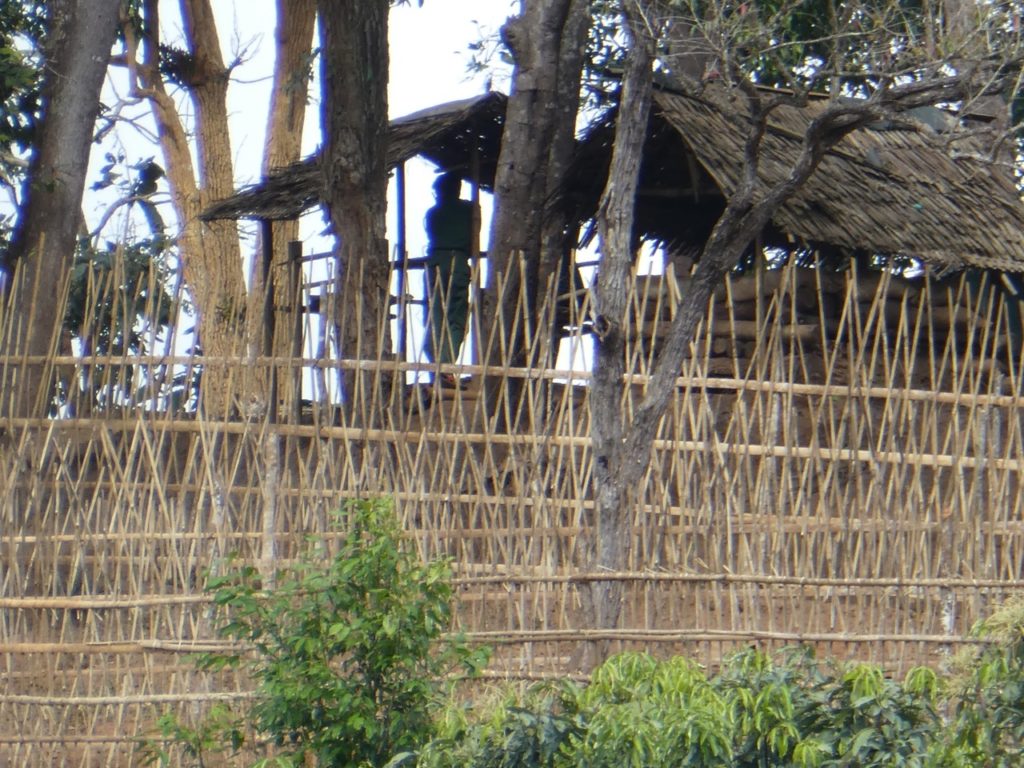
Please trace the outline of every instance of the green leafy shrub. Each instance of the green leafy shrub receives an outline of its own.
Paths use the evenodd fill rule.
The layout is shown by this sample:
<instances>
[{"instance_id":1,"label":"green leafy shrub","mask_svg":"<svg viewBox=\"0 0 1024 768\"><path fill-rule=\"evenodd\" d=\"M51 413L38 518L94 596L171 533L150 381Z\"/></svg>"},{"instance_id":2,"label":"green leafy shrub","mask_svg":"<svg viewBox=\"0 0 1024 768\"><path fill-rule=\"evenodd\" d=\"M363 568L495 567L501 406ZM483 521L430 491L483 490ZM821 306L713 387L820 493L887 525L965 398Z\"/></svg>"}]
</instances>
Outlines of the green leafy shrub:
<instances>
[{"instance_id":1,"label":"green leafy shrub","mask_svg":"<svg viewBox=\"0 0 1024 768\"><path fill-rule=\"evenodd\" d=\"M648 654L624 653L610 659L595 670L590 683L568 702L580 725L580 732L569 739L570 764L598 768L653 768L683 765L724 765L731 758L730 727L726 702L709 683L702 669L692 662L678 656L661 662Z\"/></svg>"},{"instance_id":2,"label":"green leafy shrub","mask_svg":"<svg viewBox=\"0 0 1024 768\"><path fill-rule=\"evenodd\" d=\"M572 684L561 682L554 685L544 684L527 688L509 687L499 691L497 695L479 697L472 706L454 702L443 713L438 724L438 736L423 746L421 752L403 754L389 766L414 765L424 768L555 768L566 765L562 753L571 736L578 734L578 722L564 711L563 698Z\"/></svg>"},{"instance_id":3,"label":"green leafy shrub","mask_svg":"<svg viewBox=\"0 0 1024 768\"><path fill-rule=\"evenodd\" d=\"M814 766L837 765L864 766L924 766L929 746L939 732L940 723L935 706L936 675L924 667L911 671L903 684L886 678L876 665L858 664L843 668L817 661L809 649L785 649L772 657L751 649L729 659L712 683L730 703L733 726L733 765L754 768L779 765Z\"/></svg>"},{"instance_id":4,"label":"green leafy shrub","mask_svg":"<svg viewBox=\"0 0 1024 768\"><path fill-rule=\"evenodd\" d=\"M734 766L759 766L785 764L808 766L818 765L829 753L828 745L810 735L819 730L823 712L827 706L827 677L808 651L797 649L783 651L774 658L751 648L729 658L711 683L728 704Z\"/></svg>"},{"instance_id":5,"label":"green leafy shrub","mask_svg":"<svg viewBox=\"0 0 1024 768\"><path fill-rule=\"evenodd\" d=\"M861 766L865 768L896 766L915 768L927 765L930 746L941 736L941 722L935 707L936 676L932 670L925 668L911 670L902 684L884 676L880 667L868 664L855 664L833 680L829 688L829 718L823 724L831 740L832 751L838 765Z\"/></svg>"},{"instance_id":6,"label":"green leafy shrub","mask_svg":"<svg viewBox=\"0 0 1024 768\"><path fill-rule=\"evenodd\" d=\"M1024 598L1017 598L1008 602L974 627L972 635L987 642L962 653L954 660L950 696L953 714L949 737L941 752L941 765L956 768L963 766L982 766L1000 768L1024 765Z\"/></svg>"},{"instance_id":7,"label":"green leafy shrub","mask_svg":"<svg viewBox=\"0 0 1024 768\"><path fill-rule=\"evenodd\" d=\"M433 735L433 711L443 700L444 679L458 669L471 674L486 661L486 650L471 650L461 639L444 636L451 624L452 593L449 567L445 562L421 563L407 544L389 504L378 500L351 504L340 516L346 532L335 555L329 557L323 541L304 554L296 564L277 574L273 588L265 588L257 571L250 566L237 567L207 581L218 609L219 635L239 642L245 653L204 655L199 666L212 671L241 666L257 682L257 696L244 718L250 725L277 745L276 765L301 765L308 753L322 766L381 766L397 753L417 748ZM223 740L234 740L237 748L242 729L235 727Z\"/></svg>"},{"instance_id":8,"label":"green leafy shrub","mask_svg":"<svg viewBox=\"0 0 1024 768\"><path fill-rule=\"evenodd\" d=\"M181 768L204 768L215 758L220 758L238 751L244 742L246 725L240 716L223 703L215 703L196 726L189 726L172 713L166 713L156 720L160 738L143 739L138 755L140 764L144 766L158 765L163 766L175 765ZM172 752L177 749L177 756Z\"/></svg>"},{"instance_id":9,"label":"green leafy shrub","mask_svg":"<svg viewBox=\"0 0 1024 768\"><path fill-rule=\"evenodd\" d=\"M985 642L958 658L952 683L944 688L931 668L914 668L902 682L887 678L878 666L817 661L810 649L787 649L770 655L750 648L727 659L712 678L698 665L681 657L659 660L646 653L623 653L600 665L586 686L567 679L530 687L508 686L468 701L443 692L441 679L455 670L476 670L483 658L461 642L441 639L452 617L448 569L442 562L422 566L402 543L399 528L387 505L373 501L348 508L346 533L335 556L326 557L322 544L280 575L273 590L264 589L255 570L242 567L209 582L223 619L220 632L247 647L245 654L206 656L201 663L209 670L242 665L258 682L258 699L243 718L220 706L201 726L189 728L168 717L160 720L163 738L177 743L177 753L198 767L237 748L255 732L279 745L272 765L294 766L311 757L320 765L437 768L771 768L782 765L803 768L986 768L1024 765L1024 600L1009 603L974 630ZM149 761L170 765L170 752L152 747Z\"/></svg>"},{"instance_id":10,"label":"green leafy shrub","mask_svg":"<svg viewBox=\"0 0 1024 768\"><path fill-rule=\"evenodd\" d=\"M450 709L445 721L452 723L445 736L428 744L415 759L405 755L402 762L425 768L654 768L684 766L698 768L735 768L871 766L926 766L941 729L935 706L937 677L929 670L914 670L903 684L885 678L878 667L857 664L844 668L818 662L807 649L788 649L771 656L751 649L727 659L719 673L710 679L701 667L679 656L662 661L642 652L617 655L596 669L588 686L565 682L528 689L524 694L511 688L497 704L472 711L463 706Z\"/></svg>"}]
</instances>

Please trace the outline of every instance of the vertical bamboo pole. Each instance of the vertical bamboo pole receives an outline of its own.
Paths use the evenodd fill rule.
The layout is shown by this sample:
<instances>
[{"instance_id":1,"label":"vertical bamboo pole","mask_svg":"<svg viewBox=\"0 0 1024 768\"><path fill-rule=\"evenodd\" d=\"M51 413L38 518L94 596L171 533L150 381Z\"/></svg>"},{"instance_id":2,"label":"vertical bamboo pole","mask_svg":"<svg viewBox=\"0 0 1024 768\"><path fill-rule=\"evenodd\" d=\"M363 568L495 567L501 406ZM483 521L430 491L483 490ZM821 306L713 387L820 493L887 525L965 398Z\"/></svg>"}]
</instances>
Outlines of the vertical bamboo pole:
<instances>
[{"instance_id":1,"label":"vertical bamboo pole","mask_svg":"<svg viewBox=\"0 0 1024 768\"><path fill-rule=\"evenodd\" d=\"M290 343L289 377L290 387L290 411L291 423L299 424L301 415L302 373L302 366L298 362L302 357L303 334L304 296L302 284L302 263L303 245L301 241L289 241L288 246L288 259L290 294L292 298L291 305L292 333Z\"/></svg>"},{"instance_id":2,"label":"vertical bamboo pole","mask_svg":"<svg viewBox=\"0 0 1024 768\"><path fill-rule=\"evenodd\" d=\"M262 259L262 271L264 295L263 316L263 353L266 358L272 358L275 323L273 257L273 222L267 218L260 221L263 248ZM278 407L276 366L269 364L266 368L267 374L267 417L271 424L276 422Z\"/></svg>"},{"instance_id":3,"label":"vertical bamboo pole","mask_svg":"<svg viewBox=\"0 0 1024 768\"><path fill-rule=\"evenodd\" d=\"M479 287L480 283L481 255L480 239L481 231L481 215L479 191L480 183L480 152L478 144L474 142L471 147L470 158L471 193L472 211L470 247L470 261L472 278L470 292L470 311L475 314L479 313L481 308ZM467 322L468 332L465 341L468 345L469 351L469 361L473 362L479 359L478 349L480 341L476 334L472 332L476 324Z\"/></svg>"},{"instance_id":4,"label":"vertical bamboo pole","mask_svg":"<svg viewBox=\"0 0 1024 768\"><path fill-rule=\"evenodd\" d=\"M398 164L396 172L397 220L397 265L395 269L396 277L397 307L395 348L398 360L404 363L407 359L407 331L406 304L408 255L407 248L407 224L406 183L405 162Z\"/></svg>"}]
</instances>

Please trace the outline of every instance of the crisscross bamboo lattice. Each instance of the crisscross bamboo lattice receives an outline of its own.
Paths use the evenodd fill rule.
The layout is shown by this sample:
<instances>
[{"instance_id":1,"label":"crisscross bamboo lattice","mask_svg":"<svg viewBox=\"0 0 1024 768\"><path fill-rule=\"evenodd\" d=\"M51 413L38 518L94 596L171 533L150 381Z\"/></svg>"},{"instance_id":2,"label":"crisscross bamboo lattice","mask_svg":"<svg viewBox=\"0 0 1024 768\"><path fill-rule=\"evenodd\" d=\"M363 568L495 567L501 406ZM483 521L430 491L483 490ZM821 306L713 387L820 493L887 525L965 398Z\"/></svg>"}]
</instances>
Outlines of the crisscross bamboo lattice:
<instances>
[{"instance_id":1,"label":"crisscross bamboo lattice","mask_svg":"<svg viewBox=\"0 0 1024 768\"><path fill-rule=\"evenodd\" d=\"M687 653L710 665L739 646L814 642L827 654L876 660L895 672L940 657L966 641L971 623L1023 584L1024 518L1020 488L1024 439L1019 306L997 279L966 277L947 282L789 267L734 278L717 296L678 382L632 522L631 567L620 575L581 571L575 539L592 509L587 373L557 369L569 347L586 348L590 297L582 292L545 304L541 322L529 321L520 300L499 328L522 323L530 343L497 365L463 367L471 382L463 392L401 385L413 363L258 357L224 361L175 356L151 346L146 355L76 356L66 347L45 358L1 361L5 374L38 363L63 382L68 404L51 417L8 419L0 441L0 656L5 682L0 695L0 766L129 764L135 739L167 708L190 713L217 700L245 698L251 689L243 678L194 672L188 653L214 647L202 575L231 551L269 571L293 557L307 535L322 531L343 498L388 494L424 557L451 556L459 589L458 625L496 650L489 675L529 679L563 672L578 642L601 637L621 646ZM200 365L305 373L314 402L300 405L295 388L279 387L281 401L223 421L198 418L186 407L192 370ZM629 413L676 307L680 280L670 271L637 279L631 309L630 379L622 409ZM581 625L577 589L594 576L622 579L628 596L619 629L598 631ZM358 423L327 394L338 371L363 372L370 386L351 390L374 401L371 420ZM483 349L508 347L476 323ZM560 346L536 328L566 327ZM19 333L9 311L0 332ZM313 316L306 317L308 339L318 337ZM183 392L167 395L175 373Z\"/></svg>"}]
</instances>

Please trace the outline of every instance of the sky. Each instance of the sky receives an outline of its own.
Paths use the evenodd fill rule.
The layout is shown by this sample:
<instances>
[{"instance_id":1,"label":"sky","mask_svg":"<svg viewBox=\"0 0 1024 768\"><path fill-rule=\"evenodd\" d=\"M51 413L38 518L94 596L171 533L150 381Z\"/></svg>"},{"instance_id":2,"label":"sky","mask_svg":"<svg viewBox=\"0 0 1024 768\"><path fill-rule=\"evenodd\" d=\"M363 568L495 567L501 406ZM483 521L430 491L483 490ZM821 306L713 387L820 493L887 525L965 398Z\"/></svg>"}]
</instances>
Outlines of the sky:
<instances>
[{"instance_id":1,"label":"sky","mask_svg":"<svg viewBox=\"0 0 1024 768\"><path fill-rule=\"evenodd\" d=\"M518 4L508 0L426 0L421 8L416 0L393 9L390 16L391 67L389 90L389 112L393 118L444 102L481 94L492 79L494 87L507 90L507 70L496 57L497 70L473 75L467 70L471 59L470 44L495 33ZM273 39L276 16L274 0L213 0L225 59L231 61L241 49L246 51L246 62L236 70L229 94L236 182L240 185L259 180L274 58ZM420 224L426 208L431 204L430 187L435 171L423 162L407 167L407 186L410 192L408 229L410 253L418 256L425 244ZM96 178L107 151L125 150L129 162L152 155L160 162L159 150L142 133L126 126L94 153L89 180ZM312 153L320 142L319 107L319 83L313 83L302 151ZM118 193L111 189L105 194L89 194L84 205L91 227L96 225ZM173 39L181 28L176 2L161 2L161 22L165 39ZM315 250L330 248L329 242L316 236L325 224L316 211L303 222L303 236ZM105 102L111 104L124 89L116 72L106 85ZM133 110L141 126L153 125L142 106ZM394 205L392 200L389 228L394 228Z\"/></svg>"}]
</instances>

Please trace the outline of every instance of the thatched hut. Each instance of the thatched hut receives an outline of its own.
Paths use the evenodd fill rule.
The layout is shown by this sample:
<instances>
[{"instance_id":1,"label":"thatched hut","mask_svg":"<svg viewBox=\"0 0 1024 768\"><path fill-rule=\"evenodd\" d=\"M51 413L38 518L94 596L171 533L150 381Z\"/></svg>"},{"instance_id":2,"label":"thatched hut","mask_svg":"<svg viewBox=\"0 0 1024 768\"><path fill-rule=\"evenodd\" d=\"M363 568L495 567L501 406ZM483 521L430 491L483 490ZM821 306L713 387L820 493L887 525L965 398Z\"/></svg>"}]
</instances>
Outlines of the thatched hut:
<instances>
[{"instance_id":1,"label":"thatched hut","mask_svg":"<svg viewBox=\"0 0 1024 768\"><path fill-rule=\"evenodd\" d=\"M779 210L765 236L766 244L801 243L809 246L908 257L945 267L971 266L1013 272L1024 271L1024 210L1011 172L992 162L964 132L957 134L951 117L937 110L917 110L896 122L853 133L827 154L808 184ZM737 184L746 122L744 107L724 95L699 97L660 88L654 96L638 201L638 235L673 244L699 245ZM391 122L388 164L394 169L418 154L489 189L493 185L507 97L493 91L479 97L443 104ZM208 207L203 218L292 219L319 203L320 176L315 155ZM608 166L615 119L599 121L579 142L575 168L565 188L564 202L582 225L593 216ZM760 171L767 182L781 179L795 158L808 123L825 107L826 99L811 99L805 107L782 106L772 114L764 141Z\"/></svg>"},{"instance_id":2,"label":"thatched hut","mask_svg":"<svg viewBox=\"0 0 1024 768\"><path fill-rule=\"evenodd\" d=\"M897 122L887 122L850 134L828 153L804 188L781 207L763 236L764 244L788 248L796 244L804 247L910 258L947 269L968 266L1015 272L1024 271L1024 211L1012 173L987 157L981 145L948 114L932 107L907 113ZM697 97L663 89L655 91L637 203L637 235L689 250L700 247L738 183L748 122L744 105L719 92ZM772 113L762 147L759 172L767 184L782 181L798 155L807 126L827 106L826 98L812 99L804 107L782 106ZM613 114L592 128L581 141L575 171L566 190L579 220L593 215L607 172L615 121Z\"/></svg>"},{"instance_id":3,"label":"thatched hut","mask_svg":"<svg viewBox=\"0 0 1024 768\"><path fill-rule=\"evenodd\" d=\"M506 96L498 92L490 92L480 96L439 105L391 121L388 145L388 167L396 170L412 157L422 156L442 167L459 172L485 189L490 189L493 183L504 120ZM296 164L274 172L261 182L245 187L229 198L214 203L202 214L205 220L224 219L287 220L296 218L321 202L319 156L314 155Z\"/></svg>"},{"instance_id":4,"label":"thatched hut","mask_svg":"<svg viewBox=\"0 0 1024 768\"><path fill-rule=\"evenodd\" d=\"M808 183L780 208L761 237L760 246L811 264L823 261L840 273L853 257L863 266L900 263L918 275L918 280L901 282L886 290L897 304L911 291L918 291L924 272L946 276L968 269L1000 276L987 284L1009 298L1007 327L1019 335L1018 279L1013 275L1024 271L1024 210L1011 169L992 160L974 137L983 125L962 126L948 113L931 108L912 111L892 121L850 134L826 154ZM739 180L748 117L740 96L717 86L698 97L663 88L654 93L636 208L636 237L664 244L667 252L695 258ZM493 184L507 99L497 92L442 105L392 121L388 164L399 171L410 157L420 155L488 190ZM254 218L265 222L295 217L319 203L320 178L316 155L218 203L204 213L205 218ZM593 219L609 168L615 116L611 112L580 137L573 166L560 196L549 204L565 206L581 227ZM761 152L760 173L768 184L782 179L798 155L807 125L824 109L827 99L811 98L803 107L780 106L770 117ZM801 313L829 323L827 306L835 310L842 304L843 281L805 273L797 278L812 290L801 292ZM778 281L760 281L767 294L755 297L764 305ZM750 324L763 313L753 310L732 320ZM404 252L403 216L399 215L398 252ZM757 291L749 284L734 295L753 295ZM686 265L675 272L685 280ZM658 307L671 307L671 301L659 301ZM868 277L877 285L878 271Z\"/></svg>"},{"instance_id":5,"label":"thatched hut","mask_svg":"<svg viewBox=\"0 0 1024 768\"><path fill-rule=\"evenodd\" d=\"M881 340L903 331L923 340L921 346L962 356L967 346L977 345L977 318L994 318L986 354L990 368L996 358L1016 360L1023 346L1020 302L1024 261L1024 210L1011 169L991 159L978 137L987 127L982 123L963 125L943 110L925 107L849 135L826 154L807 184L778 210L742 268L760 262L765 250L776 268L788 262L820 269L803 269L782 280L778 274L734 276L730 289L721 291L711 312L714 340L704 346L712 369L744 376L754 368L753 350L764 343L771 302L789 292L774 308L781 335L813 354L803 362L822 370L821 352L833 348L841 327L847 326L851 300L859 303L864 319L871 309L891 327L876 329ZM749 119L741 96L712 86L700 97L660 88L654 93L636 203L635 239L657 241L676 262L674 272L683 280L739 182ZM583 221L594 217L610 161L615 115L610 113L583 135L564 195L575 219ZM759 172L767 185L783 180L798 156L806 129L829 102L821 96L801 107L781 106L771 114L761 148ZM636 334L657 346L657 331L674 312L672 293L659 278L661 298L647 300L643 326ZM910 378L938 382L945 374L918 370L931 365L924 356L906 364ZM852 261L859 267L852 290L848 268Z\"/></svg>"}]
</instances>

